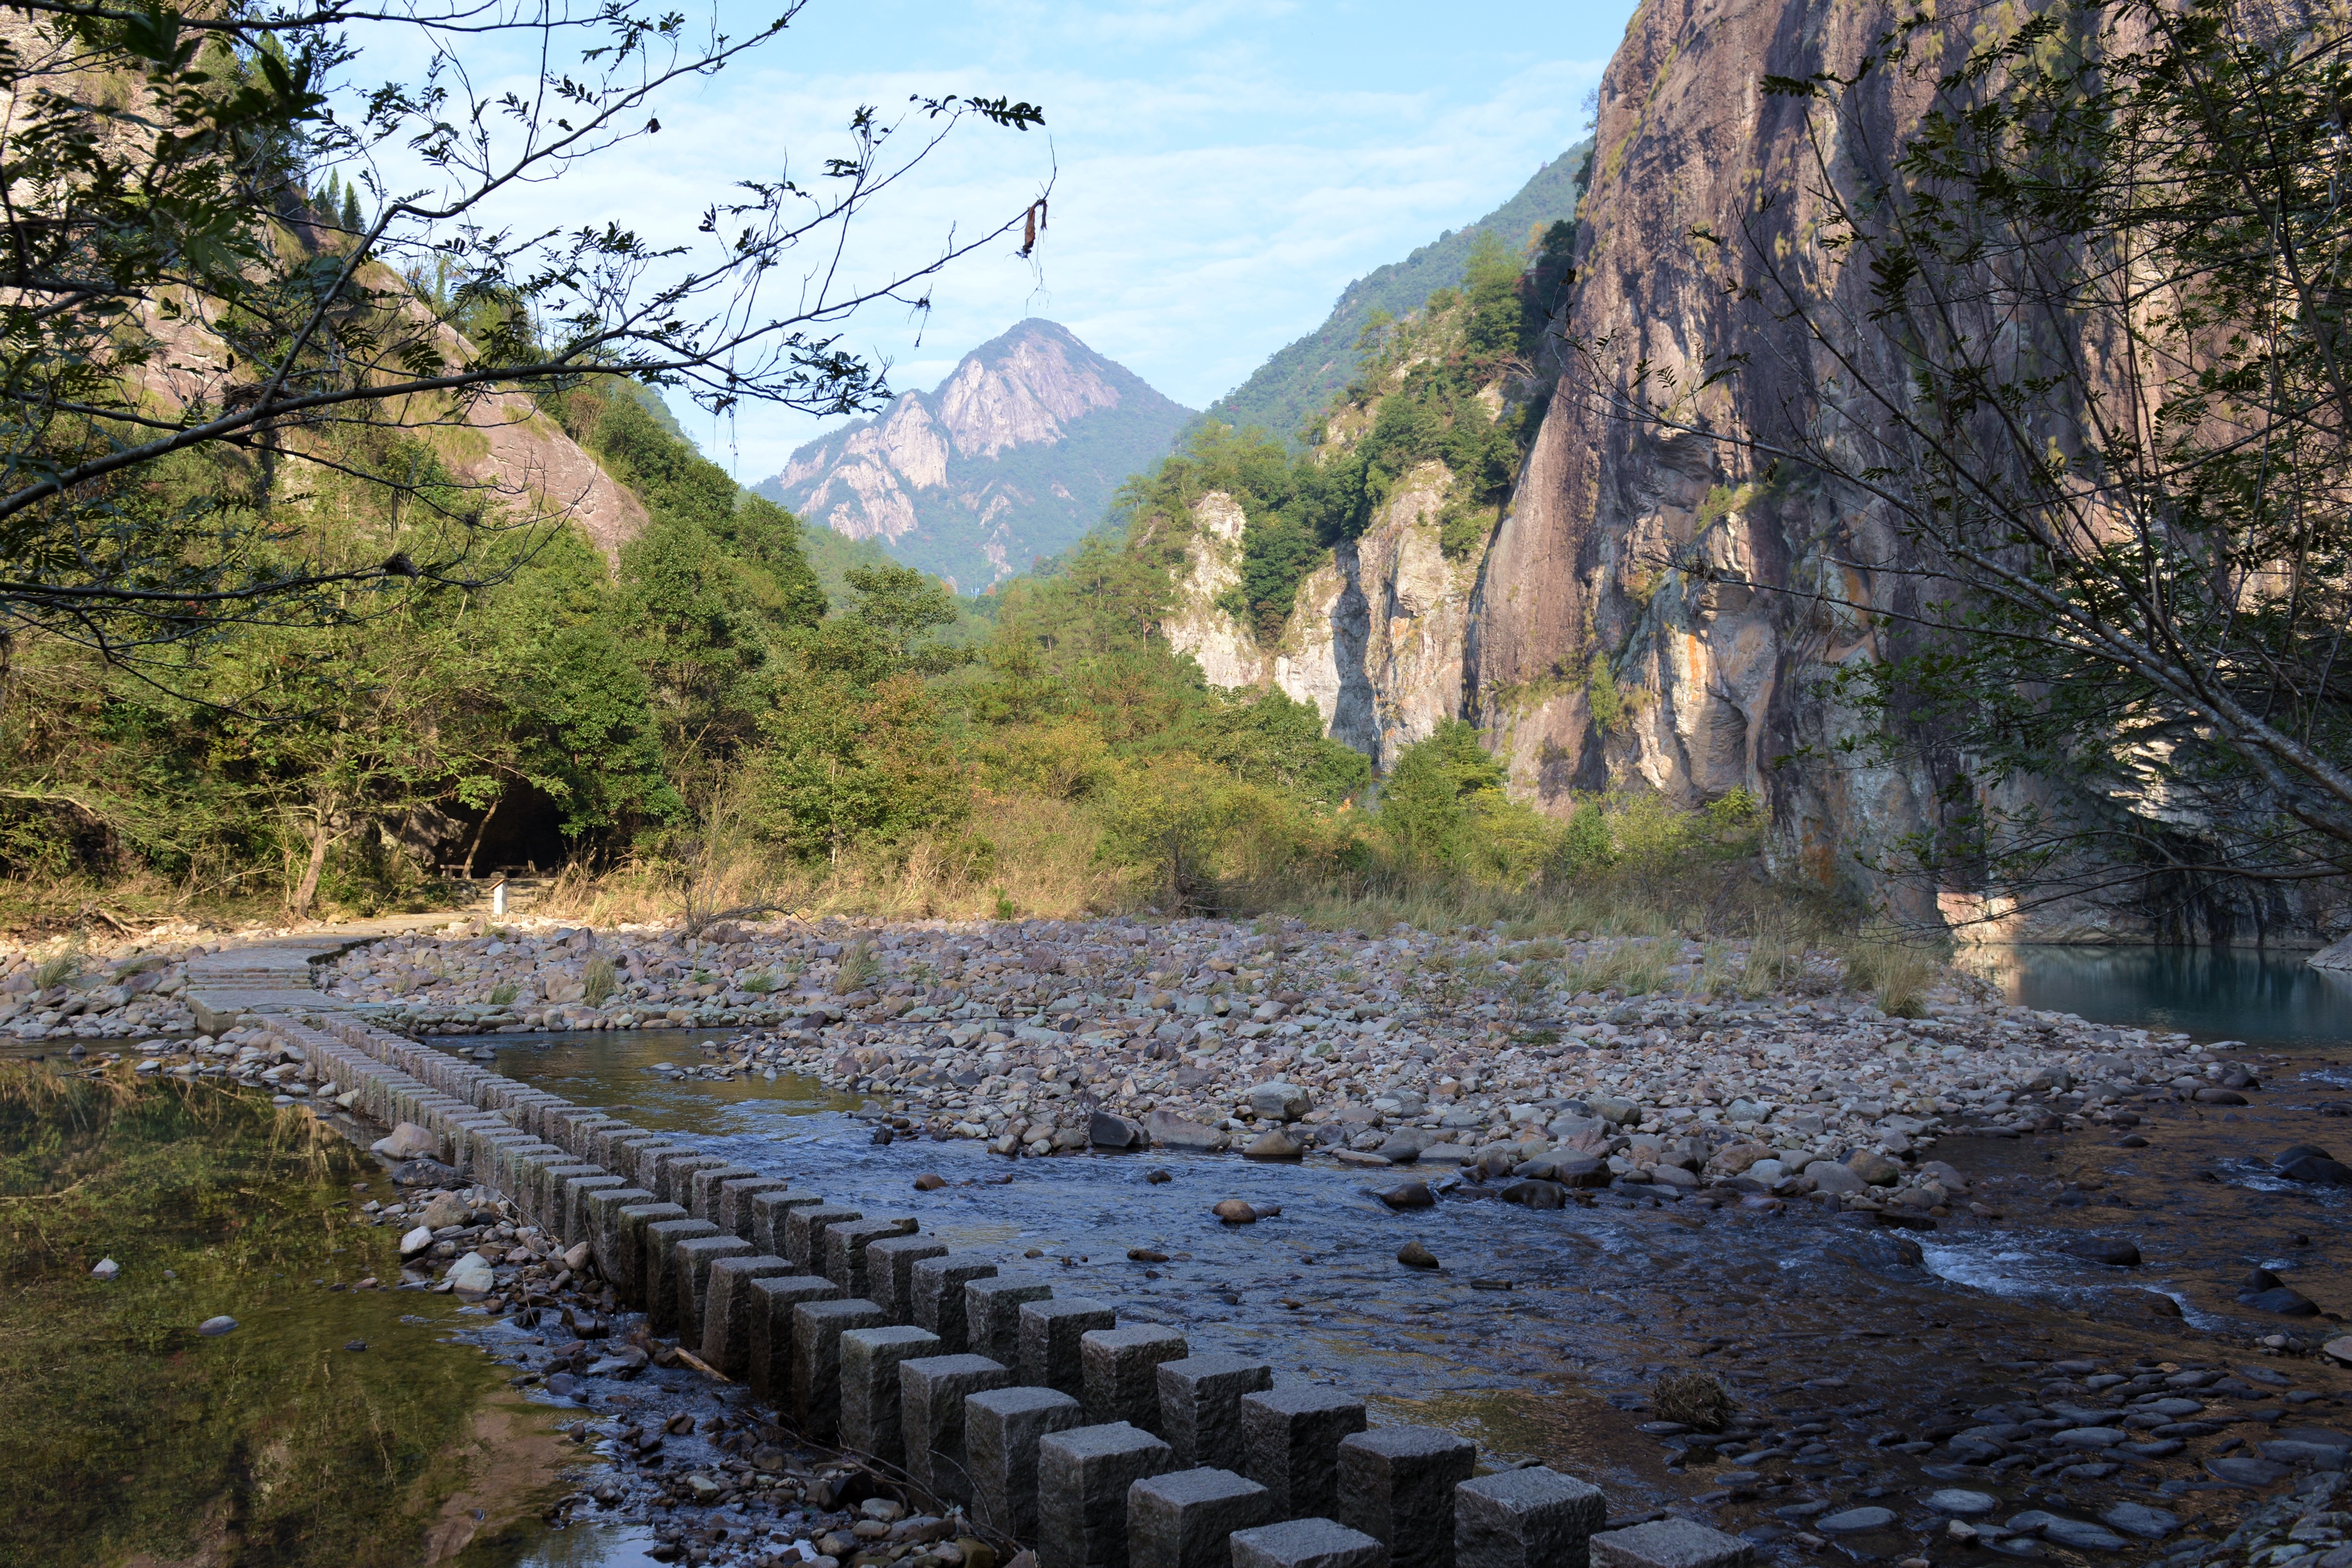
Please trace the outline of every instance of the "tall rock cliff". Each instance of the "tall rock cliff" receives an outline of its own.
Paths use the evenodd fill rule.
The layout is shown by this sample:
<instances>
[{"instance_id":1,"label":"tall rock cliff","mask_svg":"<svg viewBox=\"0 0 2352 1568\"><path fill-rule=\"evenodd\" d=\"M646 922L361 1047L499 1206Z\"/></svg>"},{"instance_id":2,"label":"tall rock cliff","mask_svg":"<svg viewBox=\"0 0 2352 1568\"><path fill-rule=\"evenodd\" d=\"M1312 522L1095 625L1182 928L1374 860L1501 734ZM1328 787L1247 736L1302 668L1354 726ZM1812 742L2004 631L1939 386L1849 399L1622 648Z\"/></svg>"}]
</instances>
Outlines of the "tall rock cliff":
<instances>
[{"instance_id":1,"label":"tall rock cliff","mask_svg":"<svg viewBox=\"0 0 2352 1568\"><path fill-rule=\"evenodd\" d=\"M1687 386L1731 345L1748 353L1748 368L1709 392L1711 423L1765 435L1812 416L1827 364L1772 315L1767 258L1789 259L1818 296L1861 285L1817 266L1804 99L1767 95L1762 78L1849 72L1896 17L1885 0L1645 0L1602 79L1591 181L1578 215L1575 285L1554 324L1596 350L1551 361L1523 390L1549 399L1504 518L1475 566L1441 580L1424 570L1409 493L1305 591L1277 647L1260 649L1214 612L1218 528L1204 527L1176 636L1219 681L1275 684L1318 702L1334 733L1381 761L1449 712L1479 723L1526 798L1563 813L1578 791L1637 785L1688 807L1746 786L1768 805L1781 873L1957 923L2000 912L1969 890L1882 877L1873 867L1907 834L1934 827L1962 759L1937 754L1933 737L1884 765L1847 758L1837 744L1864 727L1822 690L1839 665L1885 653L1884 622L1843 603L1896 610L1917 590L1900 570L1873 574L1839 562L1900 559L1898 538L1867 497L1833 493L1809 480L1766 482L1738 447L1664 433L1613 411L1637 364ZM2011 915L1971 935L2050 940L2305 938L2345 923L2308 894L2146 883ZM1884 146L1916 121L1924 86L1884 86L1864 125ZM2015 25L1973 10L1952 20L1947 53L1956 58L1977 25Z\"/></svg>"},{"instance_id":2,"label":"tall rock cliff","mask_svg":"<svg viewBox=\"0 0 2352 1568\"><path fill-rule=\"evenodd\" d=\"M880 416L854 423L795 451L783 472L754 488L805 517L854 539L874 539L898 559L941 576L964 592L976 592L1071 546L1099 521L1120 482L1157 462L1192 414L1056 324L1033 318L967 355L937 390L901 394Z\"/></svg>"}]
</instances>

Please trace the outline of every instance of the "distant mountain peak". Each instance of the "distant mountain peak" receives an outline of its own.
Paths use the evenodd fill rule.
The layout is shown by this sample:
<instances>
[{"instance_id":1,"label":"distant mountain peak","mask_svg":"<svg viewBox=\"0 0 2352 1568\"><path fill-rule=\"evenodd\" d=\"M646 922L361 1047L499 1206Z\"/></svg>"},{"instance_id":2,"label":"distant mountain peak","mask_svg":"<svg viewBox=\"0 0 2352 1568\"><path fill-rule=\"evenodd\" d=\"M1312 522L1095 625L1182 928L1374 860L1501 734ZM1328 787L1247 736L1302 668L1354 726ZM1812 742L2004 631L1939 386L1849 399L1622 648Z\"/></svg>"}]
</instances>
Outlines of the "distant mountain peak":
<instances>
[{"instance_id":1,"label":"distant mountain peak","mask_svg":"<svg viewBox=\"0 0 2352 1568\"><path fill-rule=\"evenodd\" d=\"M851 423L794 451L782 474L755 488L806 517L855 539L875 539L896 558L949 579L965 592L978 591L1069 547L1098 521L1120 482L1154 464L1193 415L1124 368L1097 353L1060 324L1033 317L969 352L933 391L901 393L880 415Z\"/></svg>"}]
</instances>

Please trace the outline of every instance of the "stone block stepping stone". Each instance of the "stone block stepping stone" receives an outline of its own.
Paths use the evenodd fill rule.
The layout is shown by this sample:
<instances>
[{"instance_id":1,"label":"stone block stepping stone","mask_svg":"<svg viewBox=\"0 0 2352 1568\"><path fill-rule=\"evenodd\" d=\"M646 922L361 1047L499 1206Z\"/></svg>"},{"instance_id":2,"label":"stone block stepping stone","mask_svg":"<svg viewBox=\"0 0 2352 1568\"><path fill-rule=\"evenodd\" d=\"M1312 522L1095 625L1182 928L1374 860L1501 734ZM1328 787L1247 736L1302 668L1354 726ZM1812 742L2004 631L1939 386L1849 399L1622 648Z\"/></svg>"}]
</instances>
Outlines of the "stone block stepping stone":
<instances>
[{"instance_id":1,"label":"stone block stepping stone","mask_svg":"<svg viewBox=\"0 0 2352 1568\"><path fill-rule=\"evenodd\" d=\"M1812 1527L1822 1532L1832 1534L1854 1534L1887 1528L1895 1523L1896 1517L1893 1511L1883 1507L1865 1506L1847 1510L1818 1519Z\"/></svg>"},{"instance_id":2,"label":"stone block stepping stone","mask_svg":"<svg viewBox=\"0 0 2352 1568\"><path fill-rule=\"evenodd\" d=\"M1945 1489L1925 1495L1921 1500L1929 1508L1940 1513L1960 1518L1974 1518L1992 1513L2000 1505L2000 1500L1991 1494L1962 1489Z\"/></svg>"},{"instance_id":3,"label":"stone block stepping stone","mask_svg":"<svg viewBox=\"0 0 2352 1568\"><path fill-rule=\"evenodd\" d=\"M2215 1478L2231 1485L2249 1488L2260 1488L2273 1485L2290 1472L2287 1465L2266 1459L2232 1457L2207 1460L2206 1468Z\"/></svg>"}]
</instances>

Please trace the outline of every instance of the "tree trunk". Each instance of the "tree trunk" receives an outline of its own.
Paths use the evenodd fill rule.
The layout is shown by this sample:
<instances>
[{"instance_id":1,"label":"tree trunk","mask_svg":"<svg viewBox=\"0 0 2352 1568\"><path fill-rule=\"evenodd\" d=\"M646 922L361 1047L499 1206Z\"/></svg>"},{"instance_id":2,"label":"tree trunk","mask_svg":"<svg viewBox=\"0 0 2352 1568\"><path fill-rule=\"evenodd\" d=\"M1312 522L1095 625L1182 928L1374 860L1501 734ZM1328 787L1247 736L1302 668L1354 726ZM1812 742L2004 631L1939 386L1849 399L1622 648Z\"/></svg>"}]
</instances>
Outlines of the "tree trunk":
<instances>
[{"instance_id":1,"label":"tree trunk","mask_svg":"<svg viewBox=\"0 0 2352 1568\"><path fill-rule=\"evenodd\" d=\"M297 918L306 918L320 880L327 853L337 835L331 831L329 824L330 811L321 808L316 815L310 837L310 851L306 869L289 903L291 914Z\"/></svg>"},{"instance_id":2,"label":"tree trunk","mask_svg":"<svg viewBox=\"0 0 2352 1568\"><path fill-rule=\"evenodd\" d=\"M467 854L461 871L461 876L469 883L472 879L475 861L491 821L494 817L502 798L493 799L487 810Z\"/></svg>"}]
</instances>

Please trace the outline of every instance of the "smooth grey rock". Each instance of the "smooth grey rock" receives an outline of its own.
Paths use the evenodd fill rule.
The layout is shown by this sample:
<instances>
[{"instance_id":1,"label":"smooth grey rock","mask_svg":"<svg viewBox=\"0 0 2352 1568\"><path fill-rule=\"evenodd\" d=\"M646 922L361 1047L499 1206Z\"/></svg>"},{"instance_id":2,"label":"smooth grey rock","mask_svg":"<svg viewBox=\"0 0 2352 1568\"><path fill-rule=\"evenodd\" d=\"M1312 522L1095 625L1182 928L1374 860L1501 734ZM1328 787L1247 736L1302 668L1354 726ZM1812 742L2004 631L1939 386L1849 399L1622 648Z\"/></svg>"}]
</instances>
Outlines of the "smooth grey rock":
<instances>
[{"instance_id":1,"label":"smooth grey rock","mask_svg":"<svg viewBox=\"0 0 2352 1568\"><path fill-rule=\"evenodd\" d=\"M1845 1165L1823 1159L1818 1159L1806 1166L1802 1174L1814 1181L1816 1190L1840 1195L1855 1194L1867 1190L1869 1183Z\"/></svg>"},{"instance_id":2,"label":"smooth grey rock","mask_svg":"<svg viewBox=\"0 0 2352 1568\"><path fill-rule=\"evenodd\" d=\"M1818 1531L1832 1534L1860 1533L1887 1528L1895 1521L1896 1516L1892 1510L1876 1506L1862 1506L1818 1517L1812 1522L1812 1528Z\"/></svg>"},{"instance_id":3,"label":"smooth grey rock","mask_svg":"<svg viewBox=\"0 0 2352 1568\"><path fill-rule=\"evenodd\" d=\"M1129 1556L1131 1568L1227 1568L1231 1561L1230 1535L1268 1522L1272 1500L1265 1489L1227 1469L1194 1468L1168 1472L1133 1482L1128 1499Z\"/></svg>"},{"instance_id":4,"label":"smooth grey rock","mask_svg":"<svg viewBox=\"0 0 2352 1568\"><path fill-rule=\"evenodd\" d=\"M1039 1568L1127 1568L1128 1559L1127 1497L1134 1482L1166 1471L1173 1454L1168 1445L1150 1434L1122 1422L1074 1427L1040 1437L1037 1457L1039 1525L1037 1542Z\"/></svg>"},{"instance_id":5,"label":"smooth grey rock","mask_svg":"<svg viewBox=\"0 0 2352 1568\"><path fill-rule=\"evenodd\" d=\"M1393 1568L1453 1568L1454 1558L1454 1490L1474 1474L1476 1445L1452 1433L1426 1427L1382 1427L1349 1436L1339 1444L1337 1454L1338 1520L1384 1542Z\"/></svg>"},{"instance_id":6,"label":"smooth grey rock","mask_svg":"<svg viewBox=\"0 0 2352 1568\"><path fill-rule=\"evenodd\" d=\"M2008 1521L2009 1529L2017 1531L2037 1533L2048 1540L2081 1550L2117 1551L2127 1547L2131 1542L2100 1525L2038 1511L2032 1511L2017 1515Z\"/></svg>"},{"instance_id":7,"label":"smooth grey rock","mask_svg":"<svg viewBox=\"0 0 2352 1568\"><path fill-rule=\"evenodd\" d=\"M1454 1490L1454 1568L1588 1568L1590 1538L1606 1522L1606 1500L1600 1489L1541 1466L1503 1471L1461 1482Z\"/></svg>"},{"instance_id":8,"label":"smooth grey rock","mask_svg":"<svg viewBox=\"0 0 2352 1568\"><path fill-rule=\"evenodd\" d=\"M1294 1387L1244 1395L1240 1406L1244 1474L1272 1492L1276 1515L1297 1518L1331 1515L1337 1509L1337 1455L1341 1440L1367 1427L1366 1409L1361 1400L1328 1388Z\"/></svg>"},{"instance_id":9,"label":"smooth grey rock","mask_svg":"<svg viewBox=\"0 0 2352 1568\"><path fill-rule=\"evenodd\" d=\"M910 1359L900 1364L903 1439L908 1454L908 1468L921 1487L947 1504L970 1504L973 1500L966 1445L966 1400L970 1396L1011 1385L1011 1370L982 1356L960 1354Z\"/></svg>"},{"instance_id":10,"label":"smooth grey rock","mask_svg":"<svg viewBox=\"0 0 2352 1568\"><path fill-rule=\"evenodd\" d=\"M1086 1332L1080 1337L1082 1402L1089 1423L1124 1422L1162 1437L1157 1370L1162 1363L1182 1359L1190 1353L1183 1334L1164 1325L1142 1324Z\"/></svg>"},{"instance_id":11,"label":"smooth grey rock","mask_svg":"<svg viewBox=\"0 0 2352 1568\"><path fill-rule=\"evenodd\" d=\"M1294 1122L1305 1116L1312 1107L1311 1095L1302 1087L1281 1080L1255 1085L1245 1092L1244 1099L1258 1119Z\"/></svg>"},{"instance_id":12,"label":"smooth grey rock","mask_svg":"<svg viewBox=\"0 0 2352 1568\"><path fill-rule=\"evenodd\" d=\"M1007 1387L973 1394L965 1401L965 1439L975 1517L988 1528L1021 1540L1035 1540L1037 1532L1037 1448L1044 1436L1078 1426L1083 1416L1078 1400L1050 1388Z\"/></svg>"},{"instance_id":13,"label":"smooth grey rock","mask_svg":"<svg viewBox=\"0 0 2352 1568\"><path fill-rule=\"evenodd\" d=\"M1389 1568L1387 1549L1376 1540L1326 1518L1307 1517L1239 1531L1230 1536L1231 1568Z\"/></svg>"},{"instance_id":14,"label":"smooth grey rock","mask_svg":"<svg viewBox=\"0 0 2352 1568\"><path fill-rule=\"evenodd\" d=\"M2165 1510L2126 1500L2111 1506L2100 1515L2102 1521L2116 1530L2149 1540L2162 1540L2179 1530L2182 1522L2178 1516Z\"/></svg>"},{"instance_id":15,"label":"smooth grey rock","mask_svg":"<svg viewBox=\"0 0 2352 1568\"><path fill-rule=\"evenodd\" d=\"M1958 1518L1976 1518L1990 1514L2000 1507L2000 1500L1994 1495L1969 1490L1953 1488L1941 1490L1924 1495L1921 1500L1927 1507L1937 1512Z\"/></svg>"},{"instance_id":16,"label":"smooth grey rock","mask_svg":"<svg viewBox=\"0 0 2352 1568\"><path fill-rule=\"evenodd\" d=\"M1244 1396L1272 1386L1271 1366L1241 1355L1213 1354L1159 1363L1154 1371L1160 1407L1159 1434L1171 1444L1179 1469L1213 1468L1238 1470L1245 1465L1240 1407Z\"/></svg>"}]
</instances>

